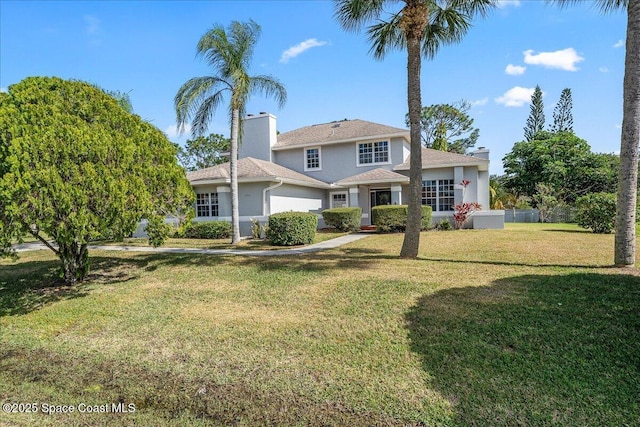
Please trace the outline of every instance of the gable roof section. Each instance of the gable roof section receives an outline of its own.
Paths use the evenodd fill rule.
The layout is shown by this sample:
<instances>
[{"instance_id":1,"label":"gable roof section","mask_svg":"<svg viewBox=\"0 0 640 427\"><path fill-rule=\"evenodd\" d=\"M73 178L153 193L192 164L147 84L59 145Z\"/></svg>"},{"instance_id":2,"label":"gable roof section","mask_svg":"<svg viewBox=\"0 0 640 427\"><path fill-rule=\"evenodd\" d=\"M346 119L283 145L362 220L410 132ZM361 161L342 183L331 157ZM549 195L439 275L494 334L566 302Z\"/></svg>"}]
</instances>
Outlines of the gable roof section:
<instances>
[{"instance_id":1,"label":"gable roof section","mask_svg":"<svg viewBox=\"0 0 640 427\"><path fill-rule=\"evenodd\" d=\"M378 168L337 181L336 184L341 186L354 185L360 185L378 183L404 183L409 182L409 178L406 176L389 170Z\"/></svg>"},{"instance_id":2,"label":"gable roof section","mask_svg":"<svg viewBox=\"0 0 640 427\"><path fill-rule=\"evenodd\" d=\"M476 157L426 148L422 147L422 169L431 169L447 167L464 166L478 166L479 170L484 171L488 170L489 164L489 160L478 157ZM398 165L393 168L395 170L410 170L410 156L408 156L404 163Z\"/></svg>"},{"instance_id":3,"label":"gable roof section","mask_svg":"<svg viewBox=\"0 0 640 427\"><path fill-rule=\"evenodd\" d=\"M250 157L246 157L238 160L238 182L284 181L286 183L318 188L331 188L328 184L274 163ZM192 185L200 184L221 183L228 183L230 179L230 164L228 162L208 168L187 173L187 178Z\"/></svg>"},{"instance_id":4,"label":"gable roof section","mask_svg":"<svg viewBox=\"0 0 640 427\"><path fill-rule=\"evenodd\" d=\"M409 130L384 125L357 119L353 120L346 120L308 126L280 134L277 138L277 143L271 148L274 150L282 150L299 147L330 144L371 139L375 138L386 139L393 137L403 137L408 140L409 138Z\"/></svg>"}]
</instances>

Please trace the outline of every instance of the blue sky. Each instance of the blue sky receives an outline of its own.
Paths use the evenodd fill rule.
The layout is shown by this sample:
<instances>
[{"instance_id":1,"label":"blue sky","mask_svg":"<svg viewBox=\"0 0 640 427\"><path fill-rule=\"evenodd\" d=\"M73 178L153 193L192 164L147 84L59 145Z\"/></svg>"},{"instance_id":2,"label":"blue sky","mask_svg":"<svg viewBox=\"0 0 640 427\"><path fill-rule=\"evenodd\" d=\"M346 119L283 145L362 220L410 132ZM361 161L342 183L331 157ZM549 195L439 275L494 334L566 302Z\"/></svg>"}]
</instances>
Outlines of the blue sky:
<instances>
[{"instance_id":1,"label":"blue sky","mask_svg":"<svg viewBox=\"0 0 640 427\"><path fill-rule=\"evenodd\" d=\"M194 55L199 37L215 24L228 25L232 20L245 21L253 18L263 29L254 55L251 74L271 74L287 87L288 103L280 111L272 100L254 96L246 110L250 113L268 111L278 116L278 131L284 132L308 125L356 118L404 128L406 105L406 54L400 51L389 54L383 62L371 58L365 34L344 32L333 18L333 4L329 1L67 1L28 1L0 0L0 91L31 75L52 76L89 81L107 89L129 92L135 112L168 134L171 140L183 143L187 136L176 135L173 99L179 87L190 78L208 74L206 64ZM626 17L622 11L603 16L590 0L563 10L539 0L506 0L486 18L474 20L474 26L460 44L443 47L434 60L422 62L422 105L454 102L464 99L474 103L470 113L481 133L478 145L491 149L491 173L502 173L502 158L522 136L528 113L530 95L537 83L543 90L547 125L552 123L552 112L563 88L572 88L574 131L598 152L619 152ZM228 117L223 107L210 124L210 131L229 135Z\"/></svg>"}]
</instances>

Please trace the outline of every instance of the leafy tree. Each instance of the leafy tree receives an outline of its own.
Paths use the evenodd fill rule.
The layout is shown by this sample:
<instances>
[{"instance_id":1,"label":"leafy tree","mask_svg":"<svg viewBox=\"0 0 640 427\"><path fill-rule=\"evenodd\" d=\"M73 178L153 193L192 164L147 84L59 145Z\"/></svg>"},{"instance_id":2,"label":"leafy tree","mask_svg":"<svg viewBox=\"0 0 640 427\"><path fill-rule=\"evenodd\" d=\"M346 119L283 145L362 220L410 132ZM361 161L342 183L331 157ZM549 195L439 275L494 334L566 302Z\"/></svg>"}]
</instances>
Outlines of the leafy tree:
<instances>
[{"instance_id":1,"label":"leafy tree","mask_svg":"<svg viewBox=\"0 0 640 427\"><path fill-rule=\"evenodd\" d=\"M226 93L230 98L229 108L231 128L230 137L230 176L232 219L232 244L240 242L239 221L239 210L237 172L238 147L242 132L240 118L246 115L246 104L253 93L262 93L267 96L273 96L281 107L285 104L287 95L284 86L276 79L267 75L249 76L248 70L261 30L259 25L253 21L246 23L233 21L227 30L220 25L216 25L202 36L197 45L197 55L204 58L213 71L214 75L192 78L180 87L174 99L178 126L183 131L188 121L192 121L192 137L202 136L207 129L209 121L224 99Z\"/></svg>"},{"instance_id":2,"label":"leafy tree","mask_svg":"<svg viewBox=\"0 0 640 427\"><path fill-rule=\"evenodd\" d=\"M636 217L638 169L640 130L640 0L595 0L604 14L617 10L626 10L627 14L625 69L623 84L623 115L620 156L621 160L617 197L615 248L614 261L617 266L634 266L636 257ZM578 3L578 0L550 0L563 6L572 3Z\"/></svg>"},{"instance_id":3,"label":"leafy tree","mask_svg":"<svg viewBox=\"0 0 640 427\"><path fill-rule=\"evenodd\" d=\"M525 126L524 131L525 141L532 141L539 132L543 130L545 122L543 99L542 100L543 95L539 85L537 85L531 98L530 113Z\"/></svg>"},{"instance_id":4,"label":"leafy tree","mask_svg":"<svg viewBox=\"0 0 640 427\"><path fill-rule=\"evenodd\" d=\"M562 92L559 100L554 109L553 116L554 123L551 128L551 132L573 132L572 100L571 89L565 88Z\"/></svg>"},{"instance_id":5,"label":"leafy tree","mask_svg":"<svg viewBox=\"0 0 640 427\"><path fill-rule=\"evenodd\" d=\"M613 230L615 225L616 205L616 194L602 192L600 193L594 193L583 196L577 199L576 204L577 209L576 216L576 221L581 228L591 229L593 233L600 233L604 234L609 233Z\"/></svg>"},{"instance_id":6,"label":"leafy tree","mask_svg":"<svg viewBox=\"0 0 640 427\"><path fill-rule=\"evenodd\" d=\"M178 147L178 157L179 161L188 171L192 171L210 167L223 163L227 161L227 157L221 154L229 152L230 143L229 139L219 134L211 134L207 137L200 136L186 141L185 147Z\"/></svg>"},{"instance_id":7,"label":"leafy tree","mask_svg":"<svg viewBox=\"0 0 640 427\"><path fill-rule=\"evenodd\" d=\"M522 141L515 144L511 152L503 158L503 164L505 171L505 187L516 194L532 197L537 193L536 185L540 183L551 186L559 200L568 203L573 203L577 197L591 192L606 191L616 186L615 175L616 156L604 154L593 154L587 142L568 132L553 133L541 130L532 141Z\"/></svg>"},{"instance_id":8,"label":"leafy tree","mask_svg":"<svg viewBox=\"0 0 640 427\"><path fill-rule=\"evenodd\" d=\"M479 136L479 130L473 127L474 120L470 117L468 113L471 107L469 102L464 100L453 104L437 104L422 108L420 122L422 134L422 141L425 147L439 150L465 154L469 149L475 145ZM406 119L408 126L409 124L408 115Z\"/></svg>"},{"instance_id":9,"label":"leafy tree","mask_svg":"<svg viewBox=\"0 0 640 427\"><path fill-rule=\"evenodd\" d=\"M548 213L552 211L555 207L559 205L559 201L555 195L555 190L550 186L539 182L536 186L536 193L532 198L538 209L540 217L540 222L546 222Z\"/></svg>"},{"instance_id":10,"label":"leafy tree","mask_svg":"<svg viewBox=\"0 0 640 427\"><path fill-rule=\"evenodd\" d=\"M5 255L12 254L11 241L29 233L55 252L61 261L64 281L71 284L84 280L88 272L89 264L87 243L103 236L122 237L132 233L142 218L149 219L148 233L154 246L162 243L168 230L164 222L166 215L191 209L194 196L183 169L177 165L175 148L157 128L128 113L112 98L103 91L83 82L44 77L31 77L9 87L8 93L0 93L0 250ZM45 239L45 235L53 239L54 245Z\"/></svg>"},{"instance_id":11,"label":"leafy tree","mask_svg":"<svg viewBox=\"0 0 640 427\"><path fill-rule=\"evenodd\" d=\"M418 253L422 212L421 208L422 168L420 114L422 106L420 78L422 55L429 59L433 59L441 46L459 42L470 28L472 17L477 14L485 15L496 4L496 0L474 0L460 1L438 0L405 0L401 2L393 0L335 0L335 17L345 29L357 31L366 25L371 47L370 51L376 59L382 59L389 51L397 49L407 50L407 93L410 136L410 164L407 226L400 256L407 258L416 258Z\"/></svg>"}]
</instances>

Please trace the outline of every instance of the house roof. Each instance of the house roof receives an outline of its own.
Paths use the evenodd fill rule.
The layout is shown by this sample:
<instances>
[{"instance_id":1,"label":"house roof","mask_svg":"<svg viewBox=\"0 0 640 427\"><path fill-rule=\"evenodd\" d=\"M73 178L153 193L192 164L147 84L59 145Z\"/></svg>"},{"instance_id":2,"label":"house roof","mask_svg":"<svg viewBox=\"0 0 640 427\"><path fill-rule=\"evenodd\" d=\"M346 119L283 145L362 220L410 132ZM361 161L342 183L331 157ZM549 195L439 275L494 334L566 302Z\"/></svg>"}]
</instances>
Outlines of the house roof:
<instances>
[{"instance_id":1,"label":"house roof","mask_svg":"<svg viewBox=\"0 0 640 427\"><path fill-rule=\"evenodd\" d=\"M321 188L330 188L330 185L326 183L274 163L250 157L246 157L238 160L238 182L281 181L293 184ZM230 178L230 164L227 162L222 164L207 168L187 173L187 178L192 185L197 184L205 184L221 182L229 182Z\"/></svg>"},{"instance_id":2,"label":"house roof","mask_svg":"<svg viewBox=\"0 0 640 427\"><path fill-rule=\"evenodd\" d=\"M308 126L277 135L277 143L273 146L273 150L280 150L303 146L320 145L376 138L405 137L408 141L410 132L406 129L397 128L358 119L346 120Z\"/></svg>"},{"instance_id":3,"label":"house roof","mask_svg":"<svg viewBox=\"0 0 640 427\"><path fill-rule=\"evenodd\" d=\"M365 184L380 183L403 182L408 182L409 178L406 176L389 170L378 168L340 180L335 183L338 185L350 185Z\"/></svg>"},{"instance_id":4,"label":"house roof","mask_svg":"<svg viewBox=\"0 0 640 427\"><path fill-rule=\"evenodd\" d=\"M422 169L430 169L446 167L465 166L478 166L479 170L484 171L488 170L489 160L478 157L476 157L426 148L422 147ZM403 164L398 165L393 168L395 170L410 170L410 154Z\"/></svg>"}]
</instances>

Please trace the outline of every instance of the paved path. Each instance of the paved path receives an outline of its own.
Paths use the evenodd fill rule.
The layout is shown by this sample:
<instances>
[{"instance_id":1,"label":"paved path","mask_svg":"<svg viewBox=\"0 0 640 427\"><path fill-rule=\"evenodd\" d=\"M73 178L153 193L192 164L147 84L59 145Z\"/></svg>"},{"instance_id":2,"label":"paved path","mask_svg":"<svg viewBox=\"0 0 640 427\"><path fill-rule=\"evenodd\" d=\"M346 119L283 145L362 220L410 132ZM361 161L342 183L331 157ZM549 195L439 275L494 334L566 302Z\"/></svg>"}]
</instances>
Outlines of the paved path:
<instances>
[{"instance_id":1,"label":"paved path","mask_svg":"<svg viewBox=\"0 0 640 427\"><path fill-rule=\"evenodd\" d=\"M152 247L105 245L90 245L89 250L103 250L119 251L142 252L193 254L228 255L263 256L272 256L295 255L317 252L324 250L338 247L361 239L369 236L369 233L359 233L357 234L351 234L310 245L297 248L274 250L249 250L227 249L209 249L187 248ZM33 242L13 246L17 252L21 252L35 250L47 249L45 245L39 242Z\"/></svg>"}]
</instances>

